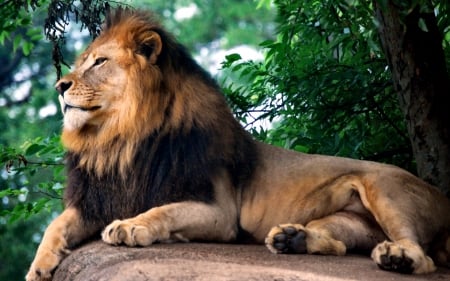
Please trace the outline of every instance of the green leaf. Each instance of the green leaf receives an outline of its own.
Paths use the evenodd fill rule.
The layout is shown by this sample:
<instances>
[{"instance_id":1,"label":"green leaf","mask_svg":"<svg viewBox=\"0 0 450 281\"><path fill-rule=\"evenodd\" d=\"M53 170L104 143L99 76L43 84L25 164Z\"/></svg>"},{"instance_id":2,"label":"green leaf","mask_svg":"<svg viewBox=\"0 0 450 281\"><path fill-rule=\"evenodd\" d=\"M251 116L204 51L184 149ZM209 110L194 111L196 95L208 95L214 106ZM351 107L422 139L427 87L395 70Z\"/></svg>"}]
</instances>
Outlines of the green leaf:
<instances>
[{"instance_id":1,"label":"green leaf","mask_svg":"<svg viewBox=\"0 0 450 281\"><path fill-rule=\"evenodd\" d=\"M14 37L13 46L13 52L16 52L18 47L22 41L23 40L22 35L19 34Z\"/></svg>"},{"instance_id":2,"label":"green leaf","mask_svg":"<svg viewBox=\"0 0 450 281\"><path fill-rule=\"evenodd\" d=\"M28 38L30 38L31 41L38 41L43 39L43 35L41 29L36 28L32 28L28 30L27 30L26 34Z\"/></svg>"},{"instance_id":3,"label":"green leaf","mask_svg":"<svg viewBox=\"0 0 450 281\"><path fill-rule=\"evenodd\" d=\"M263 47L267 47L266 48L271 46L275 43L274 42L273 40L267 40L263 41L263 42L259 44L259 46Z\"/></svg>"},{"instance_id":4,"label":"green leaf","mask_svg":"<svg viewBox=\"0 0 450 281\"><path fill-rule=\"evenodd\" d=\"M34 143L35 144L32 144L26 149L25 154L27 156L33 155L46 148L46 146Z\"/></svg>"},{"instance_id":5,"label":"green leaf","mask_svg":"<svg viewBox=\"0 0 450 281\"><path fill-rule=\"evenodd\" d=\"M15 197L19 195L24 193L23 191L15 189L6 189L1 191L0 192L0 198L2 198L8 196L13 196Z\"/></svg>"},{"instance_id":6,"label":"green leaf","mask_svg":"<svg viewBox=\"0 0 450 281\"><path fill-rule=\"evenodd\" d=\"M241 54L234 53L232 54L228 55L225 57L228 63L232 63L241 59L243 58L239 55Z\"/></svg>"},{"instance_id":7,"label":"green leaf","mask_svg":"<svg viewBox=\"0 0 450 281\"><path fill-rule=\"evenodd\" d=\"M4 45L5 39L8 39L10 34L10 33L5 30L1 30L0 33L0 44L3 45Z\"/></svg>"},{"instance_id":8,"label":"green leaf","mask_svg":"<svg viewBox=\"0 0 450 281\"><path fill-rule=\"evenodd\" d=\"M419 18L418 23L419 28L423 31L425 32L429 32L427 25L424 19L423 18Z\"/></svg>"},{"instance_id":9,"label":"green leaf","mask_svg":"<svg viewBox=\"0 0 450 281\"><path fill-rule=\"evenodd\" d=\"M22 50L25 56L28 56L30 53L34 45L33 43L29 42L24 42L22 48Z\"/></svg>"}]
</instances>

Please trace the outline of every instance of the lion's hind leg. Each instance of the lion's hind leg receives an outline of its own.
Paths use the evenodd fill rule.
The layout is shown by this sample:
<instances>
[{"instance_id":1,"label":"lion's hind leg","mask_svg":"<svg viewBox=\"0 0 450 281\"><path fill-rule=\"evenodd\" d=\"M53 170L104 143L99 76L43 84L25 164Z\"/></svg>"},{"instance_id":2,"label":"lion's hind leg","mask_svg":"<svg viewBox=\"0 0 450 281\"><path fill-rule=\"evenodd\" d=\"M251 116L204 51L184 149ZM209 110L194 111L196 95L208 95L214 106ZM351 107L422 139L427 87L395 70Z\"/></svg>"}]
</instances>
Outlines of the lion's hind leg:
<instances>
[{"instance_id":1,"label":"lion's hind leg","mask_svg":"<svg viewBox=\"0 0 450 281\"><path fill-rule=\"evenodd\" d=\"M389 170L384 177L379 176L370 180L371 184L356 186L365 207L374 217L387 236L387 241L379 243L373 250L371 256L378 266L383 269L403 273L412 273L416 274L431 273L437 269L431 257L426 254L435 237L448 225L449 201L436 190L411 175L399 170Z\"/></svg>"},{"instance_id":2,"label":"lion's hind leg","mask_svg":"<svg viewBox=\"0 0 450 281\"><path fill-rule=\"evenodd\" d=\"M429 273L435 271L436 269L435 263L441 266L450 267L450 237L447 231L445 231L436 237L429 251L428 251L431 257L427 255L422 247L416 242L410 239L403 239L391 241L385 241L377 245L373 250L371 256L379 267L385 270L396 271L402 273L416 273L414 274Z\"/></svg>"},{"instance_id":3,"label":"lion's hind leg","mask_svg":"<svg viewBox=\"0 0 450 281\"><path fill-rule=\"evenodd\" d=\"M368 251L372 249L376 244L385 239L385 236L379 227L372 222L370 218L356 213L346 211L342 211L326 217L309 222L306 226L299 224L284 224L273 227L267 236L265 242L270 251L277 253L296 253L300 254L304 253L313 254L336 255L345 255L348 250Z\"/></svg>"}]
</instances>

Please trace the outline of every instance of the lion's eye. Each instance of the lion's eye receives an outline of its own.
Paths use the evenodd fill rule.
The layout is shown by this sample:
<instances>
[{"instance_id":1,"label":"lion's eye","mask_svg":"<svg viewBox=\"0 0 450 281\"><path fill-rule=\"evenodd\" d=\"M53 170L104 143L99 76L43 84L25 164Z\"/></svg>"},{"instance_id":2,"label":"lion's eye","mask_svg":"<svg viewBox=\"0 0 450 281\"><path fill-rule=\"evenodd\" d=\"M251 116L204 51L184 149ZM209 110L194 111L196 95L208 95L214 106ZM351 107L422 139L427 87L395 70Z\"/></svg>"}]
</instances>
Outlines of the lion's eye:
<instances>
[{"instance_id":1,"label":"lion's eye","mask_svg":"<svg viewBox=\"0 0 450 281\"><path fill-rule=\"evenodd\" d=\"M103 57L100 57L96 59L93 65L94 66L99 66L103 64L103 63L107 61L107 58Z\"/></svg>"}]
</instances>

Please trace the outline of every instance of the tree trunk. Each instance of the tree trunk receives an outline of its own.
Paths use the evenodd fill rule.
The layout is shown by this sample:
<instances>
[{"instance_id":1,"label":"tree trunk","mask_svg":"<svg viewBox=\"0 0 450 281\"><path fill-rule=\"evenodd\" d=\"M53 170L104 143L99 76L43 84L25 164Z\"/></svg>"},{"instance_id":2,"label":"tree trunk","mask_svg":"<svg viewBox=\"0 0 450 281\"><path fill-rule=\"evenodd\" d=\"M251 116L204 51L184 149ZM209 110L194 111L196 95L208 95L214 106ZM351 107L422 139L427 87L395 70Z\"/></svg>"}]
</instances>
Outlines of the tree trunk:
<instances>
[{"instance_id":1,"label":"tree trunk","mask_svg":"<svg viewBox=\"0 0 450 281\"><path fill-rule=\"evenodd\" d=\"M395 89L398 93L401 107L404 113L416 163L419 177L438 187L449 196L450 192L450 136L448 123L450 119L450 79L446 68L445 57L442 46L442 36L437 26L437 20L432 10L420 9L419 5L409 10L402 10L391 1L387 1L386 6L381 5L381 1L374 0L376 15L379 25L379 34L392 76Z\"/></svg>"}]
</instances>

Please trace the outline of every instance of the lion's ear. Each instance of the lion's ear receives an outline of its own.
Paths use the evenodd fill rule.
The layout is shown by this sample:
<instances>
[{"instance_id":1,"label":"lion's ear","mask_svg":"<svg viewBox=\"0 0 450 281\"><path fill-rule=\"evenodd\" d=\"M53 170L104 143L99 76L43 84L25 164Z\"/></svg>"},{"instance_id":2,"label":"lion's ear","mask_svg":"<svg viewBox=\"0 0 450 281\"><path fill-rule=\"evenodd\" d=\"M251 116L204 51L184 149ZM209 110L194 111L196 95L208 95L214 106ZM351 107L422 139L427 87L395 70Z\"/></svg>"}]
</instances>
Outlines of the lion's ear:
<instances>
[{"instance_id":1,"label":"lion's ear","mask_svg":"<svg viewBox=\"0 0 450 281\"><path fill-rule=\"evenodd\" d=\"M146 57L147 57L151 64L155 64L159 55L161 52L162 47L162 43L161 38L159 34L155 32L149 32L139 43L137 50L137 54L138 53Z\"/></svg>"}]
</instances>

